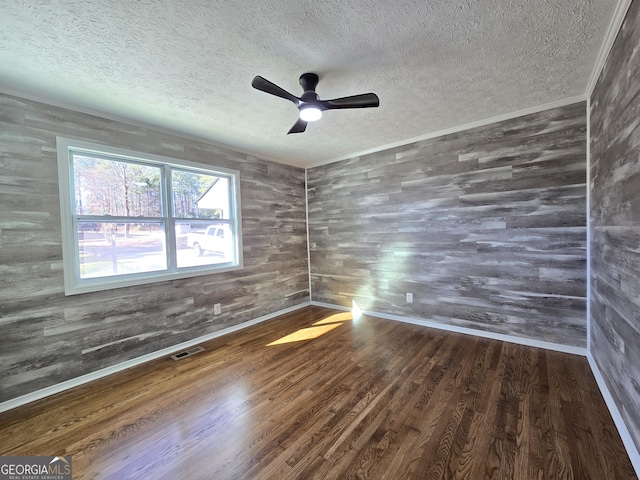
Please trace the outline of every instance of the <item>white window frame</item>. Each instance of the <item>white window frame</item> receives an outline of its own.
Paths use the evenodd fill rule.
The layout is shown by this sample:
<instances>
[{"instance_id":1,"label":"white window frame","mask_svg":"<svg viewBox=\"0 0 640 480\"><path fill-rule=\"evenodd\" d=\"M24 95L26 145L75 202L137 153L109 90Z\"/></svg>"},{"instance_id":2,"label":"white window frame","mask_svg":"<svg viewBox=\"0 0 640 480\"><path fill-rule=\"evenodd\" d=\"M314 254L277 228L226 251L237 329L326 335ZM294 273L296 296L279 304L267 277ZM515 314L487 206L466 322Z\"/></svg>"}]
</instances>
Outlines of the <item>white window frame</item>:
<instances>
[{"instance_id":1,"label":"white window frame","mask_svg":"<svg viewBox=\"0 0 640 480\"><path fill-rule=\"evenodd\" d=\"M87 141L62 137L57 137L58 174L61 211L62 239L65 296L192 277L236 270L243 268L240 192L240 175L239 171L146 153L133 151ZM118 160L145 164L163 169L165 182L161 182L161 193L164 198L162 217L154 217L146 221L156 221L160 218L164 226L167 263L167 269L158 271L117 275L84 279L80 279L80 271L77 228L77 219L80 215L75 214L75 191L71 152L80 152ZM172 168L217 176L229 177L230 201L229 221L225 219L223 223L228 223L234 236L234 259L230 262L199 266L178 268L175 249L175 222L180 220L197 221L208 221L204 219L175 217L172 210L170 173ZM107 217L116 220L126 217Z\"/></svg>"}]
</instances>

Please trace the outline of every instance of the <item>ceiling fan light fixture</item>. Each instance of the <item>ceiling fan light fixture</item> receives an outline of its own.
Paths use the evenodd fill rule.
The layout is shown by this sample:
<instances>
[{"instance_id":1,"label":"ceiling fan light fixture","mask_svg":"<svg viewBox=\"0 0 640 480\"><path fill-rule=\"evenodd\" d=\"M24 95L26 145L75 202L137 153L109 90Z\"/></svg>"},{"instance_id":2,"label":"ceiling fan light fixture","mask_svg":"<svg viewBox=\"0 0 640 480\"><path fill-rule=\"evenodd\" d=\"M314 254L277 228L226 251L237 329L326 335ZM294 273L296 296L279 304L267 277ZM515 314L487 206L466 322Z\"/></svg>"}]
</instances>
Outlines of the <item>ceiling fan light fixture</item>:
<instances>
[{"instance_id":1,"label":"ceiling fan light fixture","mask_svg":"<svg viewBox=\"0 0 640 480\"><path fill-rule=\"evenodd\" d=\"M307 106L300 109L300 113L299 115L300 119L307 122L311 122L319 120L322 116L322 111L318 108L314 106Z\"/></svg>"},{"instance_id":2,"label":"ceiling fan light fixture","mask_svg":"<svg viewBox=\"0 0 640 480\"><path fill-rule=\"evenodd\" d=\"M288 134L305 132L308 122L318 121L322 116L322 111L327 110L379 107L380 102L378 96L373 93L368 93L337 98L330 100L321 100L315 91L319 78L317 74L309 72L301 75L299 81L304 91L301 97L295 96L261 76L254 77L251 84L253 88L274 96L280 97L293 103L299 110L299 118L287 133Z\"/></svg>"}]
</instances>

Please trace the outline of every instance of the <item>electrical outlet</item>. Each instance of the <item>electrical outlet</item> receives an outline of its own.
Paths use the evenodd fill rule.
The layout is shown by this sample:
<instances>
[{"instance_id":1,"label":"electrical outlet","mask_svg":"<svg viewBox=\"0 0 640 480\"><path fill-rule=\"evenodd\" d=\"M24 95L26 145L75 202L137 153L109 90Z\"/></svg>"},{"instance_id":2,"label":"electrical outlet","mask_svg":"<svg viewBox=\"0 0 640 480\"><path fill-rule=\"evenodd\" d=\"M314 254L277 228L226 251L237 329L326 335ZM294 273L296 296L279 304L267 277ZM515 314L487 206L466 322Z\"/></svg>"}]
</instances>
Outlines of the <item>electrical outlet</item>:
<instances>
[{"instance_id":1,"label":"electrical outlet","mask_svg":"<svg viewBox=\"0 0 640 480\"><path fill-rule=\"evenodd\" d=\"M214 305L214 315L218 315L221 314L221 305L222 304L218 303Z\"/></svg>"},{"instance_id":2,"label":"electrical outlet","mask_svg":"<svg viewBox=\"0 0 640 480\"><path fill-rule=\"evenodd\" d=\"M406 295L406 302L409 303L413 303L413 293L407 292Z\"/></svg>"}]
</instances>

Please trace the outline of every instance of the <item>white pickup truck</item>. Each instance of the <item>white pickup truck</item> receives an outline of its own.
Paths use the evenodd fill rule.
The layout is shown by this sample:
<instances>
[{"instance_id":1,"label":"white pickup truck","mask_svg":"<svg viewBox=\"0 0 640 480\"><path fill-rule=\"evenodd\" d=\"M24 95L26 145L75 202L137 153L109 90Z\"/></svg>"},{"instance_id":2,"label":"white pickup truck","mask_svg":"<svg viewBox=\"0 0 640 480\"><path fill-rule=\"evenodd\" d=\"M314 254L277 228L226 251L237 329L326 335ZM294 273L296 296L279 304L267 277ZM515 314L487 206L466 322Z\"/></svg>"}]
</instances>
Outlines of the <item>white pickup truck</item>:
<instances>
[{"instance_id":1,"label":"white pickup truck","mask_svg":"<svg viewBox=\"0 0 640 480\"><path fill-rule=\"evenodd\" d=\"M219 224L215 225L209 225L203 232L190 232L187 236L187 243L188 247L192 248L197 256L201 256L206 252L212 252L216 253L227 254L231 245L231 231L228 225L224 224Z\"/></svg>"}]
</instances>

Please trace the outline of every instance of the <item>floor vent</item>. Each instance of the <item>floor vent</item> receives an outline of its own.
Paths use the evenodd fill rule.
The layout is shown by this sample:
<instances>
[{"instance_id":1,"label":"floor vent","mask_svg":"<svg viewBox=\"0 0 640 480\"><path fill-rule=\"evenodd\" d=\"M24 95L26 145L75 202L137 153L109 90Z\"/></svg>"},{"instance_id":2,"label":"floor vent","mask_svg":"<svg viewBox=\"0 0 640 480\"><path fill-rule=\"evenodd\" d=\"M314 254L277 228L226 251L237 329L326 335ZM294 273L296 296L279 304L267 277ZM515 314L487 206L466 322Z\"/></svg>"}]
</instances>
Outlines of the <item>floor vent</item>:
<instances>
[{"instance_id":1,"label":"floor vent","mask_svg":"<svg viewBox=\"0 0 640 480\"><path fill-rule=\"evenodd\" d=\"M197 346L199 347L194 347L185 351L172 355L171 358L175 360L180 360L187 357L203 351L204 351L204 348Z\"/></svg>"}]
</instances>

